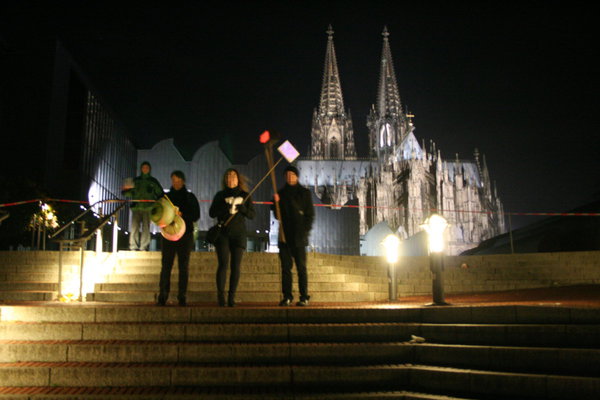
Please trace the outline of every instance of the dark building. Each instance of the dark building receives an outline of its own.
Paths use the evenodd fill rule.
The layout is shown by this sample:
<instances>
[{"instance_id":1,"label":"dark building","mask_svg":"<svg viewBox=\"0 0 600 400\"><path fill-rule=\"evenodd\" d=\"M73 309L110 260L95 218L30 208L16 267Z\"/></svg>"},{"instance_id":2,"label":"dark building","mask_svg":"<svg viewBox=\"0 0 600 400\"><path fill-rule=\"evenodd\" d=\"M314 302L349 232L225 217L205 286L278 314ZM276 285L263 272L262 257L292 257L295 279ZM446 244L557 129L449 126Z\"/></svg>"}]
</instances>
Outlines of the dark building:
<instances>
[{"instance_id":1,"label":"dark building","mask_svg":"<svg viewBox=\"0 0 600 400\"><path fill-rule=\"evenodd\" d=\"M60 41L42 34L38 37L24 36L13 32L0 35L0 53L2 69L0 76L0 130L2 154L0 158L0 203L43 198L63 199L95 202L99 200L120 197L120 188L124 178L136 175L136 149L123 125ZM23 235L28 219L35 210L36 204L11 210L11 217L4 223L5 229L0 234L0 246L23 244ZM103 208L102 212L111 212L115 204ZM123 211L120 219L126 223L128 215ZM71 213L64 213L58 217L63 223L65 217Z\"/></svg>"}]
</instances>

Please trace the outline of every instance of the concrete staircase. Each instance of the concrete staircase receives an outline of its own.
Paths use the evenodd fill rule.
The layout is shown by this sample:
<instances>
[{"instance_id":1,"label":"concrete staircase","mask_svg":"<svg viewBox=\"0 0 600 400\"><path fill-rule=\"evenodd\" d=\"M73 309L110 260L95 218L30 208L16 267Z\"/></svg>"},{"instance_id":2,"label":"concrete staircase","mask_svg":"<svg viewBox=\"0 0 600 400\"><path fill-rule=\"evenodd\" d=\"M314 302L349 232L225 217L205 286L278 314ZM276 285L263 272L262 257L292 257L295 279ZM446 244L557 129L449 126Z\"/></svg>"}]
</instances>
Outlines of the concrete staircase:
<instances>
[{"instance_id":1,"label":"concrete staircase","mask_svg":"<svg viewBox=\"0 0 600 400\"><path fill-rule=\"evenodd\" d=\"M114 256L109 253L86 252L84 257L85 263L84 271L88 276L85 280L89 286L86 291L88 301L115 302L154 302L157 294L161 264L161 252L120 252ZM387 271L378 264L343 260L339 257L320 254L309 254L308 259L310 295L315 302L358 302L386 300L388 296L388 286ZM47 301L56 299L58 291L58 252L0 252L0 301ZM237 296L238 303L278 303L281 295L279 259L276 253L245 253L242 265L242 271ZM216 299L216 255L211 252L193 252L190 261L190 279L188 289L188 303L214 303ZM64 256L63 289L70 282L79 282L79 252L66 252ZM171 299L177 299L178 268L175 264L172 275ZM294 276L294 296L298 299L297 280ZM78 293L78 288L70 291ZM70 292L66 288L63 293Z\"/></svg>"},{"instance_id":2,"label":"concrete staircase","mask_svg":"<svg viewBox=\"0 0 600 400\"><path fill-rule=\"evenodd\" d=\"M521 399L597 399L600 395L600 314L594 309L510 306L499 307L359 308L277 308L158 307L146 305L94 305L90 304L0 306L0 399L211 399Z\"/></svg>"}]
</instances>

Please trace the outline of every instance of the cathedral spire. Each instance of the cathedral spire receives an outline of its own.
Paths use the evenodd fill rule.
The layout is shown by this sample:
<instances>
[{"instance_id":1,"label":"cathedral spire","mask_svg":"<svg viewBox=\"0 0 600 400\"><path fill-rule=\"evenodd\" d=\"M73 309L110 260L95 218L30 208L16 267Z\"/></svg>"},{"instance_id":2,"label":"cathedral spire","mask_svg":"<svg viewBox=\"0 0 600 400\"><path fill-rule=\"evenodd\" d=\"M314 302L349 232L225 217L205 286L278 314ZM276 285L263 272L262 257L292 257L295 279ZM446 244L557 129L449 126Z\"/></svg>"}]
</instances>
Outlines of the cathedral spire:
<instances>
[{"instance_id":1,"label":"cathedral spire","mask_svg":"<svg viewBox=\"0 0 600 400\"><path fill-rule=\"evenodd\" d=\"M369 129L369 139L371 150L371 155L381 158L393 153L395 149L402 141L410 131L410 122L406 117L402 109L397 82L394 70L389 40L389 32L385 26L382 33L383 39L383 44L381 56L380 73L376 102L367 120L367 125Z\"/></svg>"},{"instance_id":2,"label":"cathedral spire","mask_svg":"<svg viewBox=\"0 0 600 400\"><path fill-rule=\"evenodd\" d=\"M314 159L356 159L353 128L350 113L345 110L335 50L333 40L333 30L330 24L326 32L328 36L326 51L322 85L319 106L313 115L310 156Z\"/></svg>"},{"instance_id":3,"label":"cathedral spire","mask_svg":"<svg viewBox=\"0 0 600 400\"><path fill-rule=\"evenodd\" d=\"M326 32L328 36L321 93L319 109L319 114L324 115L344 115L344 106L341 85L336 56L333 39L334 32L330 24Z\"/></svg>"},{"instance_id":4,"label":"cathedral spire","mask_svg":"<svg viewBox=\"0 0 600 400\"><path fill-rule=\"evenodd\" d=\"M381 58L380 72L380 76L377 101L377 112L381 115L397 117L399 116L403 117L403 115L398 87L393 65L392 57L389 42L389 33L386 26L382 32L383 40L383 46Z\"/></svg>"}]
</instances>

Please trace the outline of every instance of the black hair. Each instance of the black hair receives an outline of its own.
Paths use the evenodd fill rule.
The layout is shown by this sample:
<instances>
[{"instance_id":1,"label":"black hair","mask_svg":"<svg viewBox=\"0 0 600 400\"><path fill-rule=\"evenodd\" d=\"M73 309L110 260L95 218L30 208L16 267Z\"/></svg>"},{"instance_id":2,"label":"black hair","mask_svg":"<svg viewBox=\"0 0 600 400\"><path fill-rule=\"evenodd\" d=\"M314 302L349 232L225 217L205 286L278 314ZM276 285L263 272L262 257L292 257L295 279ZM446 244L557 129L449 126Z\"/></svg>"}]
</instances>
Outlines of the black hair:
<instances>
[{"instance_id":1,"label":"black hair","mask_svg":"<svg viewBox=\"0 0 600 400\"><path fill-rule=\"evenodd\" d=\"M181 179L185 182L186 180L185 175L182 171L178 170L176 170L172 172L170 176L172 177L175 176Z\"/></svg>"}]
</instances>

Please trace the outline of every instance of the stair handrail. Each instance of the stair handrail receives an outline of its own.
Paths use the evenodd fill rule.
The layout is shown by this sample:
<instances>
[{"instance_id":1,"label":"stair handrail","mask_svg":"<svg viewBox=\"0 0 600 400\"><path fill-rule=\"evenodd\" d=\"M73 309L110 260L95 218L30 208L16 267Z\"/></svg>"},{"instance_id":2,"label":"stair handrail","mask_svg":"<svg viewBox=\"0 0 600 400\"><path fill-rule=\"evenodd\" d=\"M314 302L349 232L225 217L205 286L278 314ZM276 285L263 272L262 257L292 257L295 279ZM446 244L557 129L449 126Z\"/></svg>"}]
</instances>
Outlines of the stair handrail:
<instances>
[{"instance_id":1,"label":"stair handrail","mask_svg":"<svg viewBox=\"0 0 600 400\"><path fill-rule=\"evenodd\" d=\"M79 247L80 255L79 278L79 294L78 301L83 303L83 282L84 260L84 250L85 244L96 232L104 227L114 215L116 220L116 214L125 206L128 201L124 200L112 199L114 200L102 200L95 203L86 210L67 223L50 237L52 239L59 233L63 231L67 227L88 213L95 206L100 203L122 203L114 210L109 214L102 217L96 227L88 232L82 232L82 235L76 238L70 239L54 239L54 241L59 243L59 257L58 280L58 292L57 301L63 299L62 286L63 254L65 247Z\"/></svg>"},{"instance_id":2,"label":"stair handrail","mask_svg":"<svg viewBox=\"0 0 600 400\"><path fill-rule=\"evenodd\" d=\"M97 202L92 204L86 209L81 213L58 229L51 235L48 237L51 239L55 238L59 234L65 230L70 225L77 221L90 212L93 212L93 208L100 204L117 203L124 203L116 209L119 210L127 203L130 202L141 202L138 200L133 200L111 199L101 200ZM111 216L115 214L115 212L110 214Z\"/></svg>"}]
</instances>

